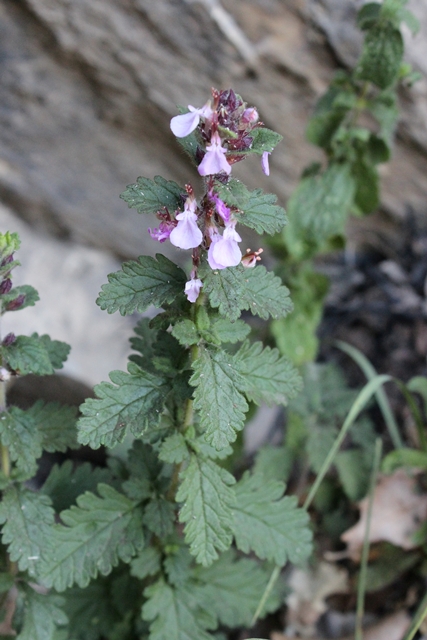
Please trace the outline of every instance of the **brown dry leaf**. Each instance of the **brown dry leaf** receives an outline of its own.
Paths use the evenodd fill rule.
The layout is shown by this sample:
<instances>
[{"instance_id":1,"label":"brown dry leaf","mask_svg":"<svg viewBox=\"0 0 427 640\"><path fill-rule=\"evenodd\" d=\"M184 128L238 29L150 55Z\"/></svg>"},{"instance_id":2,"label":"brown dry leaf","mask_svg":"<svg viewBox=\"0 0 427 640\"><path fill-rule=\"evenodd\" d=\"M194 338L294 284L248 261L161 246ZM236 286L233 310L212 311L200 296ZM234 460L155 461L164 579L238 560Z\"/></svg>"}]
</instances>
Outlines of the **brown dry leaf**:
<instances>
[{"instance_id":1,"label":"brown dry leaf","mask_svg":"<svg viewBox=\"0 0 427 640\"><path fill-rule=\"evenodd\" d=\"M401 468L391 475L381 477L378 482L374 494L371 523L369 535L369 543L387 541L404 549L411 549L416 546L413 541L413 536L420 526L427 518L427 494L416 494L416 477L410 475ZM368 505L368 497L359 503L360 513L360 518L357 524L342 534L341 539L347 543L349 555L355 560L359 559L366 529Z\"/></svg>"},{"instance_id":2,"label":"brown dry leaf","mask_svg":"<svg viewBox=\"0 0 427 640\"><path fill-rule=\"evenodd\" d=\"M293 591L286 600L287 608L287 628L300 632L305 637L311 637L315 635L315 626L321 615L327 610L326 599L329 595L339 593L347 593L349 589L347 571L331 563L321 562L315 570L294 569L289 580L289 585Z\"/></svg>"}]
</instances>

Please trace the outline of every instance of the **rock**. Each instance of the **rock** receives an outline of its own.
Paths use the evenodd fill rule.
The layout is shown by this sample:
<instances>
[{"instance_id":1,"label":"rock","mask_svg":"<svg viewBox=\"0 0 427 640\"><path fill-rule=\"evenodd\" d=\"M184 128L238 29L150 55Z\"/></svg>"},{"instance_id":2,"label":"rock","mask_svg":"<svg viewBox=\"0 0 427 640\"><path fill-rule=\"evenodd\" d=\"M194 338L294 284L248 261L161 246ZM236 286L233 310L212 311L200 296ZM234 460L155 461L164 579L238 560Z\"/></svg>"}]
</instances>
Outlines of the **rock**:
<instances>
[{"instance_id":1,"label":"rock","mask_svg":"<svg viewBox=\"0 0 427 640\"><path fill-rule=\"evenodd\" d=\"M168 119L176 113L176 104L204 104L211 86L233 86L249 103L257 105L266 124L278 129L285 137L272 158L271 178L262 176L258 161L248 162L238 167L239 176L252 187L260 186L277 193L284 204L306 164L322 157L319 151L304 141L304 128L316 100L327 85L338 64L352 64L360 44L360 35L354 25L354 0L292 0L284 4L278 0L224 0L222 5L212 0L200 2L164 0L82 0L76 2L49 0L5 0L0 7L0 53L2 57L0 197L17 215L39 229L56 236L112 251L125 258L157 251L145 230L152 223L129 211L117 195L140 174L152 177L157 174L182 182L198 179L169 131ZM408 203L419 210L425 203L427 188L427 113L425 107L426 83L424 79L401 95L404 107L393 161L383 171L383 203L387 211L402 216ZM424 72L426 66L425 39L407 36L407 59ZM427 9L415 0L411 2L424 27L427 22Z\"/></svg>"},{"instance_id":2,"label":"rock","mask_svg":"<svg viewBox=\"0 0 427 640\"><path fill-rule=\"evenodd\" d=\"M91 387L103 380L108 380L108 373L115 369L126 369L127 356L130 352L128 339L136 320L129 317L123 318L118 314L109 315L94 304L101 286L107 279L107 274L118 269L120 265L112 256L101 251L46 237L35 232L25 223L16 219L6 208L0 206L0 229L19 232L21 244L17 257L22 265L13 271L13 285L30 284L38 290L41 299L36 305L15 313L6 313L2 319L2 335L12 332L27 335L37 331L40 335L47 333L54 339L62 340L71 345L71 353L61 373ZM79 391L80 397L84 391Z\"/></svg>"}]
</instances>

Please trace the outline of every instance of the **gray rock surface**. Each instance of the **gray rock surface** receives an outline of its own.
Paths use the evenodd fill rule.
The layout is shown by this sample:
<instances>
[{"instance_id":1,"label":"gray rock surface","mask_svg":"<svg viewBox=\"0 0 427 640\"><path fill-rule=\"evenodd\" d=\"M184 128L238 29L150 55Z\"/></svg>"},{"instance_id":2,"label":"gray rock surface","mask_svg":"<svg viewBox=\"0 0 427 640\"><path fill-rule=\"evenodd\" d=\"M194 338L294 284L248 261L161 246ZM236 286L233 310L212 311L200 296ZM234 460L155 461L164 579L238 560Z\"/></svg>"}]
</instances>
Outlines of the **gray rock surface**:
<instances>
[{"instance_id":1,"label":"gray rock surface","mask_svg":"<svg viewBox=\"0 0 427 640\"><path fill-rule=\"evenodd\" d=\"M304 128L310 111L338 64L352 63L361 40L354 26L355 0L246 0L224 0L220 14L214 11L219 2L180 0L20 0L3 0L0 6L0 53L2 57L2 90L0 100L0 197L21 217L51 234L114 251L123 257L156 251L146 234L147 222L128 210L118 197L124 186L140 175L151 177L158 173L181 182L196 178L169 131L168 120L176 111L175 104L204 104L211 86L233 86L249 102L258 106L266 124L280 130L285 139L273 156L271 178L267 180L254 162L239 167L240 175L252 186L262 186L277 193L284 204L305 164L319 157L319 152L304 142ZM393 162L384 171L384 207L399 215L408 203L419 209L425 201L427 190L426 167L427 136L426 79L401 96L405 107ZM416 39L408 38L408 60L426 71L425 39L421 33ZM411 0L425 27L427 21L426 8L422 0Z\"/></svg>"},{"instance_id":2,"label":"gray rock surface","mask_svg":"<svg viewBox=\"0 0 427 640\"><path fill-rule=\"evenodd\" d=\"M107 274L118 269L119 265L116 259L101 251L46 237L34 231L24 222L20 221L6 208L0 206L0 229L17 231L21 239L21 248L16 256L22 264L13 271L13 285L30 284L38 290L41 300L33 307L28 307L18 312L8 313L3 316L1 330L3 338L9 332L27 335L37 331L40 335L47 333L54 339L63 340L72 346L70 355L61 372L71 378L84 383L90 388L102 380L108 380L108 373L114 369L126 369L126 360L130 351L128 339L136 319L124 318L117 314L111 315L101 311L95 302L101 286L107 280Z\"/></svg>"},{"instance_id":3,"label":"gray rock surface","mask_svg":"<svg viewBox=\"0 0 427 640\"><path fill-rule=\"evenodd\" d=\"M285 138L272 157L270 178L264 177L255 158L237 167L235 172L252 187L260 186L277 194L283 205L296 185L302 168L322 155L304 140L304 129L310 112L338 66L352 64L360 47L360 35L354 25L355 9L362 3L358 0L221 0L79 0L2 0L0 7L0 53L2 64L0 103L0 199L10 210L0 215L0 225L23 233L21 278L40 289L42 304L13 318L25 324L24 331L38 330L74 344L66 371L91 385L106 377L108 370L124 366L128 330L133 321L101 312L93 303L107 272L118 268L113 256L130 257L159 250L145 230L154 222L136 215L118 197L123 188L139 175L150 177L159 174L182 183L198 179L169 131L169 118L176 113L176 104L203 105L211 88L232 86L251 104L256 104L266 125L280 131ZM423 29L415 39L407 32L407 60L423 73L423 80L402 93L402 113L393 161L383 169L383 201L386 212L402 217L409 205L423 212L427 196L427 53L426 48L427 6L423 0L411 0L410 6L420 19Z\"/></svg>"}]
</instances>

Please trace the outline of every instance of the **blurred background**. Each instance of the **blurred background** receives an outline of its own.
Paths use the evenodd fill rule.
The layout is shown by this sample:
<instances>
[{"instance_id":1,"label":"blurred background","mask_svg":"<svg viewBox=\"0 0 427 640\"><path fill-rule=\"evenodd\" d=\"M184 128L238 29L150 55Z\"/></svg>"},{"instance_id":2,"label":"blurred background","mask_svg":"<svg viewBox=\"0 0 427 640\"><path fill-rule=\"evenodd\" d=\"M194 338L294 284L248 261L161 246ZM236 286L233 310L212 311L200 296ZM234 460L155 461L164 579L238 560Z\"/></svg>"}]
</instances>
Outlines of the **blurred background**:
<instances>
[{"instance_id":1,"label":"blurred background","mask_svg":"<svg viewBox=\"0 0 427 640\"><path fill-rule=\"evenodd\" d=\"M362 36L355 26L355 14L363 2L353 0L38 0L0 0L1 91L0 96L0 229L20 232L22 244L19 256L23 267L15 272L15 284L28 283L38 288L42 301L35 307L5 319L1 332L48 333L73 345L64 373L89 387L106 378L109 370L126 367L129 329L135 320L99 311L94 301L107 273L119 269L119 260L157 252L160 247L147 233L147 227L156 225L128 208L118 195L140 175L152 178L156 175L197 186L198 178L169 129L169 119L177 113L176 105L201 107L209 97L211 88L233 87L249 105L256 105L266 126L280 132L284 139L272 156L270 178L263 176L258 161L242 163L235 171L251 188L260 187L277 194L284 207L305 165L321 158L321 152L305 142L304 131L309 116L336 69L354 64L360 50ZM393 158L382 173L382 208L379 213L355 224L350 236L356 243L376 236L380 227L387 243L410 210L423 214L427 209L427 4L422 0L410 0L409 7L421 21L421 32L414 38L406 31L406 58L424 77L401 94L401 115Z\"/></svg>"}]
</instances>

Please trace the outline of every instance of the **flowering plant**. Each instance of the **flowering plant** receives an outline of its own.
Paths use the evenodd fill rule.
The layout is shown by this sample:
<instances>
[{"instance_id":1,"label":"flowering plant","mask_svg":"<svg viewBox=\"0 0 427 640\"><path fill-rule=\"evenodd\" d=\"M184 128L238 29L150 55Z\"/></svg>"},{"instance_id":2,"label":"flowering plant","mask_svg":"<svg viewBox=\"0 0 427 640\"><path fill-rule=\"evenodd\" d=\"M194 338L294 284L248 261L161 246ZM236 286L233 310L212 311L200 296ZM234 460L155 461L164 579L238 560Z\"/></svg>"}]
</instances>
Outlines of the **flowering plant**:
<instances>
[{"instance_id":1,"label":"flowering plant","mask_svg":"<svg viewBox=\"0 0 427 640\"><path fill-rule=\"evenodd\" d=\"M288 291L279 278L259 264L261 250L241 252L237 224L272 234L286 224L285 211L276 204L276 197L258 190L250 191L232 175L232 167L251 153L259 154L264 171L268 173L268 156L281 137L263 126L257 112L232 91L212 91L212 100L199 110L192 107L172 119L171 128L195 163L203 183L200 197L189 183L183 187L162 177L140 178L120 196L140 213L157 215L158 225L149 231L153 240L191 251L190 275L162 254L124 263L120 271L110 275L97 300L101 308L124 315L144 312L153 305L162 309L151 319L144 317L137 323L127 372L115 371L95 389L96 397L85 400L77 426L77 441L93 448L108 447L108 468L91 471L65 463L54 467L42 488L43 496L15 483L20 476L4 472L6 489L0 511L7 576L12 585L27 579L26 596L15 623L20 639L129 640L145 637L207 640L218 627L249 626L273 567L305 560L312 551L307 512L297 506L297 498L284 496L285 484L260 461L237 480L233 470L232 445L243 428L250 404L285 404L301 389L301 378L293 366L274 349L248 339L252 328L239 317L244 309L265 319L282 317L293 309ZM3 351L3 375L26 371L24 353L19 362L9 356L16 347L5 344ZM18 442L24 447L26 430L17 430L13 444L4 429L0 433L1 444L13 458ZM263 614L278 608L281 591L275 586L264 604ZM128 450L125 458L114 456L114 447L126 438ZM57 359L51 343L32 336L31 349L40 339L53 359ZM20 299L17 291L5 293L9 305ZM26 546L13 540L21 540L23 530L31 532ZM35 471L30 465L23 479ZM14 410L5 408L7 420Z\"/></svg>"}]
</instances>

